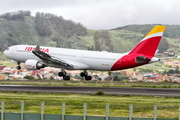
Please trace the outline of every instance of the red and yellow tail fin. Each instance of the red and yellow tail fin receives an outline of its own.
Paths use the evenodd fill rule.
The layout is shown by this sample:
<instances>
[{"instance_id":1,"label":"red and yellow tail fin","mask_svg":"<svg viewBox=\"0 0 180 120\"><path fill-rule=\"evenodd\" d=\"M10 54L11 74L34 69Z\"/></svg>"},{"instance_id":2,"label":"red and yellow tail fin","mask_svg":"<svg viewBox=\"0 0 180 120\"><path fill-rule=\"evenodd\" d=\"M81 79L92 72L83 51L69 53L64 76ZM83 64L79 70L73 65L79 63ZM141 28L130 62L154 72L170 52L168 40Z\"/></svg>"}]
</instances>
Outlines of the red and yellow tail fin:
<instances>
[{"instance_id":1,"label":"red and yellow tail fin","mask_svg":"<svg viewBox=\"0 0 180 120\"><path fill-rule=\"evenodd\" d=\"M167 26L158 25L154 27L144 38L136 47L129 52L129 56L131 54L140 54L148 56L152 56L153 57L156 51L161 39L166 27Z\"/></svg>"}]
</instances>

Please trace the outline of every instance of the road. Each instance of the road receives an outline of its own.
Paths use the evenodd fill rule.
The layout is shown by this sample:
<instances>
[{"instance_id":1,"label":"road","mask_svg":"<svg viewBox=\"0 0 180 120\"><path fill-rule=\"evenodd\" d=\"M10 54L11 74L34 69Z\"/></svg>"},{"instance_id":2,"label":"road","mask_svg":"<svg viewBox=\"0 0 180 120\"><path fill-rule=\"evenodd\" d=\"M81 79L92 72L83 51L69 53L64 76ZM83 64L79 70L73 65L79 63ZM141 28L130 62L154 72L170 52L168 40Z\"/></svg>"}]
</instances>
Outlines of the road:
<instances>
[{"instance_id":1,"label":"road","mask_svg":"<svg viewBox=\"0 0 180 120\"><path fill-rule=\"evenodd\" d=\"M78 93L89 94L93 94L101 90L102 91L106 94L119 95L145 95L162 96L180 96L180 89L161 88L119 88L101 87L81 87L63 86L43 86L25 85L0 85L0 91L13 91L30 92L40 92L57 93Z\"/></svg>"}]
</instances>

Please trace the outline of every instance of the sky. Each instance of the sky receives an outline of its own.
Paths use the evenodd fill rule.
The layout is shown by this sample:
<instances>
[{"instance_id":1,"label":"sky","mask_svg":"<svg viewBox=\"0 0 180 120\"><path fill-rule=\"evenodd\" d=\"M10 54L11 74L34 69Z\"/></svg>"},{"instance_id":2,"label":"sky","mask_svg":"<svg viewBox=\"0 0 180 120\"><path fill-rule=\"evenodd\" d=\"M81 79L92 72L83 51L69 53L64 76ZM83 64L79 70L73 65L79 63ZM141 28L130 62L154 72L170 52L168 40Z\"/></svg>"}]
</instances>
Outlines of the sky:
<instances>
[{"instance_id":1,"label":"sky","mask_svg":"<svg viewBox=\"0 0 180 120\"><path fill-rule=\"evenodd\" d=\"M22 10L27 10L31 11L32 15L34 16L36 12L40 12L51 13L56 15L61 16L65 19L71 20L77 23L80 23L86 27L86 28L91 29L99 30L101 29L106 30L124 26L126 25L139 24L161 24L180 25L180 0L0 0L0 14Z\"/></svg>"}]
</instances>

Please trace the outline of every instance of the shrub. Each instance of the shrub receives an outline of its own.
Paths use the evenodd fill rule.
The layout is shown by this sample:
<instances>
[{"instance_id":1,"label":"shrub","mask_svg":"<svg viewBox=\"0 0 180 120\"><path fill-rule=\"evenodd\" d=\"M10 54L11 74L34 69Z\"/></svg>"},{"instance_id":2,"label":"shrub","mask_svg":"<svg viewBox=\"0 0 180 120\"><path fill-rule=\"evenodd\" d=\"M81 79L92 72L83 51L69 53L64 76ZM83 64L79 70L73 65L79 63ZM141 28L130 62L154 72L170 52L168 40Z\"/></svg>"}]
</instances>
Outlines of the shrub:
<instances>
[{"instance_id":1,"label":"shrub","mask_svg":"<svg viewBox=\"0 0 180 120\"><path fill-rule=\"evenodd\" d=\"M32 76L28 76L28 75L23 78L29 80L34 80L34 77Z\"/></svg>"},{"instance_id":2,"label":"shrub","mask_svg":"<svg viewBox=\"0 0 180 120\"><path fill-rule=\"evenodd\" d=\"M97 95L105 95L105 93L104 92L100 90L101 91L98 91L94 94Z\"/></svg>"}]
</instances>

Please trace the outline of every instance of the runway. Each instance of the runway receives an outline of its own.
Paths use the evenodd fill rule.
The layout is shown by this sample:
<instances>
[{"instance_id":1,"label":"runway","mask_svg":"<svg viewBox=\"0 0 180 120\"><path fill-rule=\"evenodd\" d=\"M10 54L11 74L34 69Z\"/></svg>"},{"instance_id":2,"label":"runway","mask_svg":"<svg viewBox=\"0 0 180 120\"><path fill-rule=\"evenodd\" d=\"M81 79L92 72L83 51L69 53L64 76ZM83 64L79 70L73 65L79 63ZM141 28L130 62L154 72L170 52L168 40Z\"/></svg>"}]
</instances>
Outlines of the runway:
<instances>
[{"instance_id":1,"label":"runway","mask_svg":"<svg viewBox=\"0 0 180 120\"><path fill-rule=\"evenodd\" d=\"M102 91L106 94L117 95L145 95L162 96L175 96L180 97L180 89L176 89L160 88L119 88L101 87L81 87L63 86L42 86L24 85L0 85L0 91L9 91L14 92L12 91L27 92L39 92L56 93L76 93L89 94L93 94L101 90Z\"/></svg>"}]
</instances>

